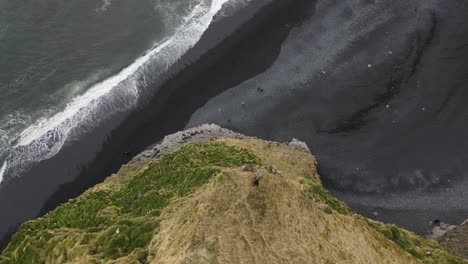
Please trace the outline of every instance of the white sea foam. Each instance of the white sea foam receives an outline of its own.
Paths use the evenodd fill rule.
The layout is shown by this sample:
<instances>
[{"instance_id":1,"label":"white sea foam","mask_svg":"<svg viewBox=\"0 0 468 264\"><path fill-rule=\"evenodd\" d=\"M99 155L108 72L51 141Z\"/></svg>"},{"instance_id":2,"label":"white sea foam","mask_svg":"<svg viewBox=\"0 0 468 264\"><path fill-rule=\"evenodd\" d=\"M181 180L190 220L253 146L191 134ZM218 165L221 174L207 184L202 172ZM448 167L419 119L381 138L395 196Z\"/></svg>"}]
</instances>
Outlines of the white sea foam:
<instances>
[{"instance_id":1,"label":"white sea foam","mask_svg":"<svg viewBox=\"0 0 468 264\"><path fill-rule=\"evenodd\" d=\"M7 166L7 162L5 161L0 169L0 185L3 181L3 176L6 170Z\"/></svg>"},{"instance_id":2,"label":"white sea foam","mask_svg":"<svg viewBox=\"0 0 468 264\"><path fill-rule=\"evenodd\" d=\"M162 41L154 46L154 48L117 74L96 84L81 95L75 98L63 110L49 118L42 118L21 132L16 144L11 151L7 159L9 167L15 167L15 173L35 162L53 157L59 152L75 128L85 126L85 130L94 127L100 122L109 118L116 113L130 110L137 105L140 94L146 83L145 73L150 73L154 78L164 72L185 53L198 42L204 32L211 23L214 17L228 0L203 0L195 6L189 15L184 19L185 23L176 30L173 36Z\"/></svg>"},{"instance_id":3,"label":"white sea foam","mask_svg":"<svg viewBox=\"0 0 468 264\"><path fill-rule=\"evenodd\" d=\"M111 0L103 0L102 2L102 6L96 9L96 12L106 12L109 8L111 5Z\"/></svg>"}]
</instances>

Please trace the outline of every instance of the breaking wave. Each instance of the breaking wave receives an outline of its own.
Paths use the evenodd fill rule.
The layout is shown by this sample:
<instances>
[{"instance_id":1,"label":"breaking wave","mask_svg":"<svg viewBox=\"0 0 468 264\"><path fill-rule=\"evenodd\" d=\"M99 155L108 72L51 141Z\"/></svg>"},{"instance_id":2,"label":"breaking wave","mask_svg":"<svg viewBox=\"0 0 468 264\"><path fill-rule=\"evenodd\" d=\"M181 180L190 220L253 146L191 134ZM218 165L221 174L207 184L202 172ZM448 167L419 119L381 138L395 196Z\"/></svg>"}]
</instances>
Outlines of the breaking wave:
<instances>
[{"instance_id":1,"label":"breaking wave","mask_svg":"<svg viewBox=\"0 0 468 264\"><path fill-rule=\"evenodd\" d=\"M0 183L4 182L3 181L3 176L5 172L7 166L7 162L4 162L1 168L0 169Z\"/></svg>"},{"instance_id":2,"label":"breaking wave","mask_svg":"<svg viewBox=\"0 0 468 264\"><path fill-rule=\"evenodd\" d=\"M71 100L63 110L47 118L42 118L21 132L8 154L0 172L0 180L6 176L13 177L18 175L34 163L53 157L57 154L71 136L78 136L80 131L87 130L118 113L128 111L136 107L143 89L147 86L147 78L156 79L185 54L189 49L195 45L212 22L214 17L222 8L225 3L236 0L202 0L194 5L188 16L184 17L184 22L171 37L165 39L153 46L151 50L115 75L100 82L91 87L87 91ZM245 0L241 0L240 4L244 4Z\"/></svg>"}]
</instances>

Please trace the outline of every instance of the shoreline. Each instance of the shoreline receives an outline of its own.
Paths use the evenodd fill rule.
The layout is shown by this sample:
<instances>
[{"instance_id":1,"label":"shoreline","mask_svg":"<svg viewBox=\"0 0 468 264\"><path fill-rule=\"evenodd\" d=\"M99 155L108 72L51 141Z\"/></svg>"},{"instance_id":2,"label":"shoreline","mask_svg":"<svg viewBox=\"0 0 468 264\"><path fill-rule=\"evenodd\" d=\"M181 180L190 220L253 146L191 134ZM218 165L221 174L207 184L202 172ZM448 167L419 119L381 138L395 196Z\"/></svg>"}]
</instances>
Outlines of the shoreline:
<instances>
[{"instance_id":1,"label":"shoreline","mask_svg":"<svg viewBox=\"0 0 468 264\"><path fill-rule=\"evenodd\" d=\"M104 180L132 158L133 153L139 153L161 139L166 135L183 129L192 112L218 93L256 74L269 67L279 53L282 42L286 37L290 29L280 26L298 18L297 13L291 12L287 14L281 13L283 5L292 5L294 4L275 1L265 6L260 13L252 17L253 9L241 10L233 16L213 23L204 34L199 42L160 79L169 79L150 100L133 113L120 115L109 120L93 131L85 134L77 141L64 147L57 156L35 165L33 169L20 178L12 180L0 193L0 211L16 213L7 219L1 219L0 224L3 228L0 232L0 249L4 248L20 223L43 215L65 201L79 195L90 187ZM217 45L199 58L199 54L219 33L228 31L228 29L235 32ZM194 86L205 88L209 84L211 89L204 89L202 94ZM118 127L109 133L108 128L120 123ZM257 57L256 64L250 61L253 55ZM300 12L300 8L294 6L295 11ZM249 66L243 65L242 61L248 62ZM213 76L217 76L217 80L213 83ZM180 71L188 62L189 66ZM257 4L257 8L262 8L261 4ZM240 23L244 19L248 22ZM38 190L35 186L42 186ZM223 77L229 75L229 79ZM150 119L147 113L151 113Z\"/></svg>"}]
</instances>

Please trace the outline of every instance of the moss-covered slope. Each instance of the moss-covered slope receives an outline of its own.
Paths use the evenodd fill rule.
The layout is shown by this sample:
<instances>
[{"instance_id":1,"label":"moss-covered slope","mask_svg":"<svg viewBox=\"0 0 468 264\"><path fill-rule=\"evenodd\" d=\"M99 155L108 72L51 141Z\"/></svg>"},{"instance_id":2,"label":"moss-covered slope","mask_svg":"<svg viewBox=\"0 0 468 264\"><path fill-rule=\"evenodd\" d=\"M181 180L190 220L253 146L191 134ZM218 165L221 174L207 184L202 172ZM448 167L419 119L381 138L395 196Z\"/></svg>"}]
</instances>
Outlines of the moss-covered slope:
<instances>
[{"instance_id":1,"label":"moss-covered slope","mask_svg":"<svg viewBox=\"0 0 468 264\"><path fill-rule=\"evenodd\" d=\"M76 199L70 201L43 217L22 225L0 258L1 263L253 263L468 263L443 251L436 242L430 242L397 227L369 220L353 212L343 203L332 197L322 186L316 171L315 160L307 151L282 144L272 143L254 139L223 139L215 141L197 144L189 144L155 161L133 163L122 168L120 172ZM251 183L254 178L259 179L258 186Z\"/></svg>"}]
</instances>

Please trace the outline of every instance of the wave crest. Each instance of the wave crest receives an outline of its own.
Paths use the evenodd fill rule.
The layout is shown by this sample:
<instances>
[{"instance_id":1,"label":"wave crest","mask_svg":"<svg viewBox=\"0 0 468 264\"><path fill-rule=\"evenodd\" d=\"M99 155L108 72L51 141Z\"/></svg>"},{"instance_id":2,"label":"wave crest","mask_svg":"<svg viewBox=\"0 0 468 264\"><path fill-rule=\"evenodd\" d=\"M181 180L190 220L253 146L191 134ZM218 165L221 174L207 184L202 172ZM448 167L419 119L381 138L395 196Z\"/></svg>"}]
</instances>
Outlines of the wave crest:
<instances>
[{"instance_id":1,"label":"wave crest","mask_svg":"<svg viewBox=\"0 0 468 264\"><path fill-rule=\"evenodd\" d=\"M214 17L222 8L224 4L231 0L203 0L195 5L189 15L184 18L185 23L176 30L173 36L164 40L157 44L148 52L117 74L94 85L81 95L73 99L63 110L48 118L42 118L24 130L11 150L6 160L3 170L3 174L13 177L18 175L35 163L55 156L69 139L71 134L76 134L79 128L85 128L89 130L118 113L128 111L136 107L140 98L140 94L146 86L146 75L150 74L152 78L156 78L163 73L191 48L195 45L212 22ZM15 168L14 172L10 168Z\"/></svg>"}]
</instances>

